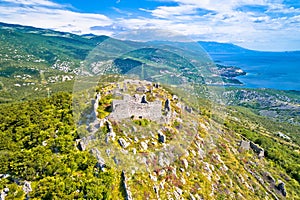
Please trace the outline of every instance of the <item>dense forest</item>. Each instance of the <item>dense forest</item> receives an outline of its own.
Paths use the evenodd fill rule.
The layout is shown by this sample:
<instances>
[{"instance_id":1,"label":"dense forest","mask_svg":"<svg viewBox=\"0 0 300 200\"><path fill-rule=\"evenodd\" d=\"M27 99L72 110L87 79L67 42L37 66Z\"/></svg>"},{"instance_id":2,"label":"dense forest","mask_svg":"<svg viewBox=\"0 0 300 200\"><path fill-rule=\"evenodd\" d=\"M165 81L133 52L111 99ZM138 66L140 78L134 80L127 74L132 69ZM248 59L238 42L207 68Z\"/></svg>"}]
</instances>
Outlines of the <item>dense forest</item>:
<instances>
[{"instance_id":1,"label":"dense forest","mask_svg":"<svg viewBox=\"0 0 300 200\"><path fill-rule=\"evenodd\" d=\"M32 191L28 197L35 199L74 199L78 198L97 199L112 199L113 190L118 190L118 179L113 169L103 172L96 167L97 161L88 151L79 151L75 144L78 138L73 119L71 105L72 100L70 93L58 93L49 98L42 99L20 103L0 105L0 173L9 177L0 180L0 190L7 186L10 191L6 198L11 199L24 199L25 194L22 189L25 180L31 182Z\"/></svg>"}]
</instances>

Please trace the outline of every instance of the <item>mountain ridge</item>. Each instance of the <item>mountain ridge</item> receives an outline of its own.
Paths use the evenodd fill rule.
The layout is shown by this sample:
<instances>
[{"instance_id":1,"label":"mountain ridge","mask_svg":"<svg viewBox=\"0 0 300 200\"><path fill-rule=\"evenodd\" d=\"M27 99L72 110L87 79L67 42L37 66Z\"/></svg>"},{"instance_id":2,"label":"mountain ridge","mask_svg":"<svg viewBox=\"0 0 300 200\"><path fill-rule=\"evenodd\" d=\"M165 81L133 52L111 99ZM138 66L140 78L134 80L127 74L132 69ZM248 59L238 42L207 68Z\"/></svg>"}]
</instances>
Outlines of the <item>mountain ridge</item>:
<instances>
[{"instance_id":1,"label":"mountain ridge","mask_svg":"<svg viewBox=\"0 0 300 200\"><path fill-rule=\"evenodd\" d=\"M272 53L287 52L300 52L300 50L286 51L263 51L245 48L236 44L232 43L227 43L212 41L200 41L202 40L195 42L200 44L207 52L218 52L221 53L221 52L225 53L227 52L235 53L240 52L238 53L245 52L243 53L256 52L263 52L267 53L268 52ZM41 31L45 31L59 33L62 35L66 35L69 34L73 36L77 36L95 38L99 37L110 38L110 36L103 35L87 34L83 34L81 35L68 32L64 32L51 29L35 27L33 26L28 26L17 24L11 24L3 22L0 22L0 26L7 26L13 28L17 28L21 30L25 28L25 30L28 29L32 29ZM222 48L223 46L223 51L221 49L217 49L217 51L216 50L216 48ZM211 49L215 48L215 51ZM224 48L225 49L227 50L224 52Z\"/></svg>"}]
</instances>

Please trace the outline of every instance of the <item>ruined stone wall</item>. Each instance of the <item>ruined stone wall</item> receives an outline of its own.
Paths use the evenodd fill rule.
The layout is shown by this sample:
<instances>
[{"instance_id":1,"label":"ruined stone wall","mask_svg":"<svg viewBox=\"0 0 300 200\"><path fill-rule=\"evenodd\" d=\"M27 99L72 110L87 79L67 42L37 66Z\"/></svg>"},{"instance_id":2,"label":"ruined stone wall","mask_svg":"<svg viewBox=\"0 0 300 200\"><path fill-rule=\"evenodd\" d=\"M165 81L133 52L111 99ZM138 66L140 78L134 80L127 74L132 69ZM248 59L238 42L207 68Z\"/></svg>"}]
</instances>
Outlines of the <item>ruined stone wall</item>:
<instances>
[{"instance_id":1,"label":"ruined stone wall","mask_svg":"<svg viewBox=\"0 0 300 200\"><path fill-rule=\"evenodd\" d=\"M258 154L258 157L264 157L264 149L263 149L254 143L252 142L250 142L250 146L253 150L255 152Z\"/></svg>"},{"instance_id":2,"label":"ruined stone wall","mask_svg":"<svg viewBox=\"0 0 300 200\"><path fill-rule=\"evenodd\" d=\"M140 103L140 99L131 98L127 96L124 96L124 100L113 100L112 105L113 110L109 117L115 119L115 120L119 120L132 117L133 116L139 118L145 118L150 120L157 121L161 120L162 116L162 105L161 101L158 100L154 102L142 103Z\"/></svg>"}]
</instances>

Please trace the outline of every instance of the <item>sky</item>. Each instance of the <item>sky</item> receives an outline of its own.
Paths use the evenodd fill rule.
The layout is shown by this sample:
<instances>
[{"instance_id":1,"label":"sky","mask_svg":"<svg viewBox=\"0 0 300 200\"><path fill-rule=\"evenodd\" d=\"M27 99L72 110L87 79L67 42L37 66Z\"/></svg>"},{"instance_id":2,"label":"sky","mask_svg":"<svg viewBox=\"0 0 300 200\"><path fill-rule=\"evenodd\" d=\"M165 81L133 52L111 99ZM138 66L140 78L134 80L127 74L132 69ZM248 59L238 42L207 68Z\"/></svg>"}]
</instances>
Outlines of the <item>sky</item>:
<instances>
[{"instance_id":1,"label":"sky","mask_svg":"<svg viewBox=\"0 0 300 200\"><path fill-rule=\"evenodd\" d=\"M7 23L18 24L50 29L78 34L85 34L106 35L116 37L123 33L129 33L138 30L163 30L176 33L188 38L193 41L211 41L231 43L250 49L273 51L283 51L300 50L300 0L72 0L0 0L0 21Z\"/></svg>"}]
</instances>

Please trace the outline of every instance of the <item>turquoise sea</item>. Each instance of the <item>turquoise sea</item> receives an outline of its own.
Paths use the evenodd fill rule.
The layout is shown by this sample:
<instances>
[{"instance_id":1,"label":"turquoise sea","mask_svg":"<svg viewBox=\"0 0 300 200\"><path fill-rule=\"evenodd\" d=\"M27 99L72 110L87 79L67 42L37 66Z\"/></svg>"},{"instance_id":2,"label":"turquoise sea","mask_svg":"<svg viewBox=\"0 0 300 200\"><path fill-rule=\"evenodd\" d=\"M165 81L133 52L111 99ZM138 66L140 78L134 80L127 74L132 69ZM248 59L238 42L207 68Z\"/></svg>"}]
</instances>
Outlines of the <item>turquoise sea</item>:
<instances>
[{"instance_id":1,"label":"turquoise sea","mask_svg":"<svg viewBox=\"0 0 300 200\"><path fill-rule=\"evenodd\" d=\"M300 51L292 52L266 52L248 51L250 52L232 53L210 53L211 58L215 61L215 63L231 66L236 66L242 69L247 72L247 75L238 77L239 80L245 84L241 87L252 88L268 88L284 90L295 90L300 91Z\"/></svg>"}]
</instances>

